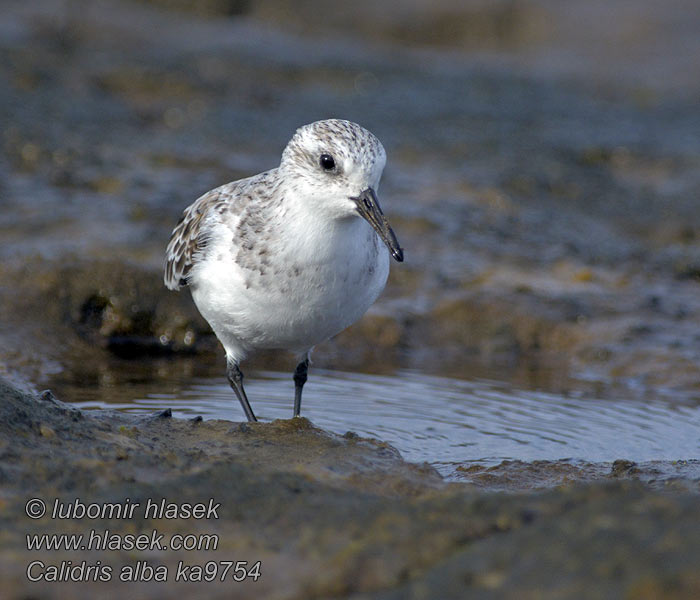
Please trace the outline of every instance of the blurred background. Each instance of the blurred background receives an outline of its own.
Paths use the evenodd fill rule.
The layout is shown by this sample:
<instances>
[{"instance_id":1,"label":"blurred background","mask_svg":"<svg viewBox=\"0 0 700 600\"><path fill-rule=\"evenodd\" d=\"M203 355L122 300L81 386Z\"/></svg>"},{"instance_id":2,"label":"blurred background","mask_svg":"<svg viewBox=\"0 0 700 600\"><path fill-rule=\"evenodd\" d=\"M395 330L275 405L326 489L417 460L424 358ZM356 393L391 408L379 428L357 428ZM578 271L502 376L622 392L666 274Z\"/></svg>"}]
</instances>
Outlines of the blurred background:
<instances>
[{"instance_id":1,"label":"blurred background","mask_svg":"<svg viewBox=\"0 0 700 600\"><path fill-rule=\"evenodd\" d=\"M416 407L439 385L426 376L507 384L506 399L532 390L560 398L629 399L643 404L659 400L696 409L700 395L700 5L697 1L411 0L390 3L251 0L2 0L0 15L0 372L27 388L52 387L63 400L122 404L148 397L156 403L177 400L192 380L219 382L201 394L226 394L221 350L186 293L175 294L162 287L161 270L166 242L183 209L211 187L277 166L282 149L299 125L332 116L356 121L380 137L389 155L381 190L382 204L406 252L406 262L394 265L386 292L362 321L315 351L315 368L382 375L379 396L402 398L401 385L409 386ZM250 363L253 371L292 371L290 358L271 354ZM271 380L291 407L291 382ZM477 393L459 383L450 392L454 398Z\"/></svg>"}]
</instances>

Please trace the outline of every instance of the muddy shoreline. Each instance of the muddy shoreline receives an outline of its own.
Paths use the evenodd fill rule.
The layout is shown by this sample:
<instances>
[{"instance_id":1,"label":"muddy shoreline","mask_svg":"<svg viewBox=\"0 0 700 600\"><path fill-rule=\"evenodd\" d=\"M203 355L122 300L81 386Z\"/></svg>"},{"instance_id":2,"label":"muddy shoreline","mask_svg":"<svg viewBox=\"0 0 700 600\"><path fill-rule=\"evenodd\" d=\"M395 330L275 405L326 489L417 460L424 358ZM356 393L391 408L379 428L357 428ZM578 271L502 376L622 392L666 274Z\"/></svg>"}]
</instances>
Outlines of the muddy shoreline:
<instances>
[{"instance_id":1,"label":"muddy shoreline","mask_svg":"<svg viewBox=\"0 0 700 600\"><path fill-rule=\"evenodd\" d=\"M261 561L261 578L236 584L236 598L404 598L520 597L531 594L545 598L607 596L645 598L672 591L675 597L694 597L700 589L696 568L700 517L696 480L693 494L680 486L657 491L639 481L632 464L620 462L596 481L582 484L578 475L548 491L496 493L463 483L445 483L431 467L405 463L394 449L380 441L324 433L305 419L255 424L174 419L165 411L143 417L111 411L80 411L57 400L51 393L29 396L0 381L0 478L2 482L2 576L7 597L63 598L67 589L76 598L138 593L161 599L185 592L193 584L174 581L180 561L199 566L211 561ZM180 552L149 550L27 551L26 534L86 533L94 528L101 535L151 534L154 529L164 536L216 534L218 550ZM26 517L27 501L38 497L51 508L57 500L64 504L138 503L221 503L214 520L153 518L137 512L130 519L97 520ZM114 576L102 581L48 583L40 579L63 562L109 565ZM164 582L119 582L124 565L147 564L165 574ZM205 584L208 597L230 597L232 581ZM37 560L29 575L41 581L27 581L27 566Z\"/></svg>"},{"instance_id":2,"label":"muddy shoreline","mask_svg":"<svg viewBox=\"0 0 700 600\"><path fill-rule=\"evenodd\" d=\"M249 425L225 420L189 420L170 416L166 399L155 415L80 409L70 403L87 397L101 406L128 403L172 382L222 377L221 349L186 293L169 293L161 284L163 253L169 233L184 207L209 188L276 166L282 148L298 125L331 116L353 119L379 135L389 155L381 191L382 205L406 250L406 261L392 271L386 291L363 320L315 350L315 367L391 376L401 371L496 381L565 398L623 400L649 409L631 413L655 436L654 401L664 397L675 419L687 419L700 402L700 177L700 151L695 54L700 13L694 2L645 0L633 8L601 1L579 5L541 1L405 3L390 15L370 1L332 12L303 1L293 15L274 1L8 1L0 18L0 142L0 574L4 593L13 599L139 595L155 599L189 595L195 584L173 581L178 562L262 561L259 581L206 583L207 597L332 598L698 598L700 449L694 439L676 460L643 460L623 450L611 461L562 460L458 464L448 482L431 465L409 464L385 441L323 430L305 419ZM25 509L30 498L98 503L123 501L221 502L218 519L30 520ZM215 551L114 550L29 552L26 534L89 532L91 528L116 534L216 534L221 546ZM25 571L30 560L123 566L146 562L171 573L165 583L102 581L54 584L28 581ZM287 357L271 354L249 362L248 369L288 371ZM585 431L597 442L595 423L575 423Z\"/></svg>"},{"instance_id":3,"label":"muddy shoreline","mask_svg":"<svg viewBox=\"0 0 700 600\"><path fill-rule=\"evenodd\" d=\"M277 17L267 2L229 13L233 3L212 3L212 16L192 15L175 2L172 11L137 2L98 2L81 16L78 3L46 0L30 5L14 2L2 20L10 34L0 48L2 54L0 109L10 125L3 133L0 175L6 209L0 222L4 306L20 293L32 298L65 293L55 276L93 281L95 319L79 327L96 325L102 309L121 322L103 328L116 347L119 326L156 352L161 349L160 336L173 331L164 348L182 346L182 327L203 339L207 333L181 297L158 294L165 242L182 209L209 188L276 165L281 149L298 124L333 113L359 121L377 133L387 148L389 161L382 187L383 203L407 251L406 261L392 272L387 290L365 321L316 352L319 366L380 371L407 368L465 376L486 375L556 392L574 386L628 387L631 395L672 389L697 400L699 350L694 339L700 307L697 291L700 258L697 166L700 146L687 132L697 130L696 104L658 82L659 89L627 82L601 84L591 75L574 81L541 74L536 57L497 43L499 57L533 61L516 68L454 41L451 51L399 44L380 18L374 41L352 46L344 36L319 54L316 40L325 24L302 36L271 28ZM42 385L53 385L50 374L65 369L70 352L62 352L58 365L26 370L38 357L22 351L23 328L31 327L20 303L0 330L0 339L11 338L3 372ZM515 4L516 23L536 21L552 6L534 1ZM488 10L476 1L457 22L468 22L477 11L496 24L508 10L502 3ZM138 294L140 321L128 314L116 288L122 284ZM563 57L570 56L554 35L533 40ZM165 323L164 312L149 322L155 304L177 312L185 320ZM415 19L417 41L424 15L406 10L401 19ZM572 17L553 11L553 31ZM652 19L648 31L652 44L662 27ZM54 327L53 310L48 323L36 329ZM496 51L483 39L482 50ZM88 294L72 302L90 302Z\"/></svg>"}]
</instances>

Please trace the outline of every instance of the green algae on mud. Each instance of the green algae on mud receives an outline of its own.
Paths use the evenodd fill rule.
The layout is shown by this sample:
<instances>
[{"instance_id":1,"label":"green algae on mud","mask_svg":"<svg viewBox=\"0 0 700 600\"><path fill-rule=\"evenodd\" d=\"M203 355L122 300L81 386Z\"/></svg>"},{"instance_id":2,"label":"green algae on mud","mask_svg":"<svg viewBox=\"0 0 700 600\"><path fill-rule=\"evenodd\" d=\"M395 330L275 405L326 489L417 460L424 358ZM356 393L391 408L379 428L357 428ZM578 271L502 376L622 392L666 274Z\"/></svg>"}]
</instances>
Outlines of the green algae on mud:
<instances>
[{"instance_id":1,"label":"green algae on mud","mask_svg":"<svg viewBox=\"0 0 700 600\"><path fill-rule=\"evenodd\" d=\"M576 598L585 595L642 597L645 589L663 589L672 577L674 598L693 598L700 590L696 567L700 556L700 506L695 495L678 488L670 495L625 478L629 465L619 465L617 480L566 486L548 492L499 494L462 483L445 483L432 468L405 463L394 449L381 442L352 435L338 436L320 430L304 419L255 424L175 419L166 410L145 417L110 411L81 411L59 401L49 392L31 397L0 380L0 478L2 482L0 572L7 597L64 598L67 590L77 599L122 592L166 599L191 589L173 578L179 560L191 564L232 560L261 561L261 579L236 585L239 598L459 598L492 594L504 597ZM217 536L218 549L193 551L27 551L26 534L88 533L91 528L116 535L151 533ZM197 503L212 499L221 505L214 520L153 519L139 513L132 519L29 519L25 512L29 498L68 503L146 502ZM116 568L145 561L169 570L170 578L159 585L110 581L30 583L25 576L28 563L38 559L55 564L70 560L74 564L99 562ZM231 597L230 583L203 584L209 598Z\"/></svg>"}]
</instances>

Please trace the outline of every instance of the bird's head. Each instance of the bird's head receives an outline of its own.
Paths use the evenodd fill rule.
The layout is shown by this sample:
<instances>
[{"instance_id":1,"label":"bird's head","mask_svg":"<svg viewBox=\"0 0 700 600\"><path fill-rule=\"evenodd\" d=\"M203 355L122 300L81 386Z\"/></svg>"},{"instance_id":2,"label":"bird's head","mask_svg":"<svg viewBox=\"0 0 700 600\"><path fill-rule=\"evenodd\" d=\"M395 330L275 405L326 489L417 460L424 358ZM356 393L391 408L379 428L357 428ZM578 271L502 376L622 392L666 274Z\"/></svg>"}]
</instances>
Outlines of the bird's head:
<instances>
[{"instance_id":1,"label":"bird's head","mask_svg":"<svg viewBox=\"0 0 700 600\"><path fill-rule=\"evenodd\" d=\"M293 182L295 196L310 204L314 210L322 211L337 218L362 217L373 227L397 261L403 261L403 254L395 235L380 207L376 194L386 161L386 153L380 141L370 132L356 124L345 120L331 119L312 123L298 129L283 152L280 169L292 176L288 179Z\"/></svg>"}]
</instances>

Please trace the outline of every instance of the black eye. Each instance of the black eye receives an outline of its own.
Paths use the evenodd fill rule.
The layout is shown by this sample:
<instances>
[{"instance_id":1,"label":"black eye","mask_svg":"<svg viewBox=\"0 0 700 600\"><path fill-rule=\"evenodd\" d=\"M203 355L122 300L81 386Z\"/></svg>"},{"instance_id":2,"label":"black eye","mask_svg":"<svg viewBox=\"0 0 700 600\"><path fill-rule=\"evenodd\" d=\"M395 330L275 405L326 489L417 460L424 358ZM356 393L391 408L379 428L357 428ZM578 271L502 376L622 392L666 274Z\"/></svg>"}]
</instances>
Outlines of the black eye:
<instances>
[{"instance_id":1,"label":"black eye","mask_svg":"<svg viewBox=\"0 0 700 600\"><path fill-rule=\"evenodd\" d=\"M319 161L320 166L327 171L332 171L335 167L335 161L333 157L329 154L324 153L320 156Z\"/></svg>"}]
</instances>

